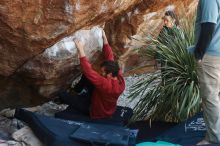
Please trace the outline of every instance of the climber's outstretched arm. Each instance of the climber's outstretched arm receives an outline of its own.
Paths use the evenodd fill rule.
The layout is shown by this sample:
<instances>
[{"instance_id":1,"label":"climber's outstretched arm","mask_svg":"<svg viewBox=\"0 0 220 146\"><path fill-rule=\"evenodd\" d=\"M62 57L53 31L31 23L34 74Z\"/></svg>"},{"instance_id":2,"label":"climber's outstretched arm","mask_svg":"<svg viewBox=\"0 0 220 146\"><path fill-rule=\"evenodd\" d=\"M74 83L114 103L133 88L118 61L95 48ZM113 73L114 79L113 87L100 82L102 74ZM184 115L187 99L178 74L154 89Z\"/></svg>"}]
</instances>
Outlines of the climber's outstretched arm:
<instances>
[{"instance_id":1,"label":"climber's outstretched arm","mask_svg":"<svg viewBox=\"0 0 220 146\"><path fill-rule=\"evenodd\" d=\"M87 56L85 54L84 47L80 41L78 40L74 40L77 50L78 50L79 58Z\"/></svg>"},{"instance_id":2,"label":"climber's outstretched arm","mask_svg":"<svg viewBox=\"0 0 220 146\"><path fill-rule=\"evenodd\" d=\"M102 31L103 45L103 51L105 60L112 60L113 62L114 58L111 46L108 44L108 41L106 36L104 30Z\"/></svg>"}]
</instances>

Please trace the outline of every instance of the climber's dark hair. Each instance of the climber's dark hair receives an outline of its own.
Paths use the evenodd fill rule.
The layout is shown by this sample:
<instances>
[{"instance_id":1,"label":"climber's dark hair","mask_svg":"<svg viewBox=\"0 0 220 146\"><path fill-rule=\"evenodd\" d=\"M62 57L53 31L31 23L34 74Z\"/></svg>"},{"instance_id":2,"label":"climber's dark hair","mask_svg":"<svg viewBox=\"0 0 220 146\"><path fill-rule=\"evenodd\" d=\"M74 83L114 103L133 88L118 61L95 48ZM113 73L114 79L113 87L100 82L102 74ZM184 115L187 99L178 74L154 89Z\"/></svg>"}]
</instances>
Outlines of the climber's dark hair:
<instances>
[{"instance_id":1,"label":"climber's dark hair","mask_svg":"<svg viewBox=\"0 0 220 146\"><path fill-rule=\"evenodd\" d=\"M119 70L120 70L118 62L109 60L106 60L102 62L100 66L103 67L104 67L104 69L107 74L112 73L112 77L114 77L118 76Z\"/></svg>"}]
</instances>

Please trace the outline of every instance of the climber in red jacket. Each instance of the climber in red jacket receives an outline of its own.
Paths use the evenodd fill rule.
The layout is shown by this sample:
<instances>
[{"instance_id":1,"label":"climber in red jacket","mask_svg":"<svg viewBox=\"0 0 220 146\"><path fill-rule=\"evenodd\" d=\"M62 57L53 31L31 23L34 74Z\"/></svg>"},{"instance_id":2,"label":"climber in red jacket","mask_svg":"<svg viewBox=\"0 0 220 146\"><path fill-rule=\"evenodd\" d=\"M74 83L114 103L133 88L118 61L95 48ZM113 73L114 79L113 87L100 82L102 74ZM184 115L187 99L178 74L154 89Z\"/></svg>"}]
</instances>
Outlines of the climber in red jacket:
<instances>
[{"instance_id":1,"label":"climber in red jacket","mask_svg":"<svg viewBox=\"0 0 220 146\"><path fill-rule=\"evenodd\" d=\"M114 59L113 53L111 48L109 44L104 31L103 31L102 35L103 39L103 50L105 61L101 65L101 72L100 74L93 69L86 56L84 51L84 47L78 39L74 41L79 54L80 64L82 69L83 75L78 85L76 85L75 90L79 93L74 96L67 96L61 97L62 101L67 104L72 108L74 108L79 111L85 114L89 114L92 119L98 119L107 118L111 117L114 112L115 112L118 98L121 95L125 88L125 82L123 78L122 73L117 62Z\"/></svg>"}]
</instances>

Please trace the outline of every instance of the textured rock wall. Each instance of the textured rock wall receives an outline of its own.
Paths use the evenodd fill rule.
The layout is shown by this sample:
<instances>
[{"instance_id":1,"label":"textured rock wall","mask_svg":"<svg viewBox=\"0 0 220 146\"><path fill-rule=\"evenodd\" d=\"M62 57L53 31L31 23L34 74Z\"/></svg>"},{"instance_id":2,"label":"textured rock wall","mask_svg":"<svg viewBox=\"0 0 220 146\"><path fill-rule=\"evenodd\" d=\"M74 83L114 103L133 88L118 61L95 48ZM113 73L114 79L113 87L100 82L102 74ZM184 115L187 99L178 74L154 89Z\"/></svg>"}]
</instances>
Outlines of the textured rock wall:
<instances>
[{"instance_id":1,"label":"textured rock wall","mask_svg":"<svg viewBox=\"0 0 220 146\"><path fill-rule=\"evenodd\" d=\"M151 67L155 63L151 59L144 57L144 58L132 52L132 50L144 47L146 47L147 37L152 36L157 36L157 35L163 26L162 16L163 17L166 10L174 10L181 21L182 18L184 18L190 14L194 13L197 5L198 0L144 0L135 7L134 7L129 11L124 14L119 16L106 24L105 29L109 37L109 41L117 53L118 54L114 54L119 58L121 63L124 67L124 71L126 72L140 66L146 65Z\"/></svg>"},{"instance_id":2,"label":"textured rock wall","mask_svg":"<svg viewBox=\"0 0 220 146\"><path fill-rule=\"evenodd\" d=\"M0 0L0 70L0 75L7 76L11 75L26 62L31 59L35 56L41 53L47 48L56 43L60 39L73 33L77 30L97 25L109 20L121 13L129 9L139 3L139 0L130 0L128 1L122 0L63 0Z\"/></svg>"},{"instance_id":3,"label":"textured rock wall","mask_svg":"<svg viewBox=\"0 0 220 146\"><path fill-rule=\"evenodd\" d=\"M46 49L43 53L38 55L24 64L17 72L30 84L42 95L46 97L51 96L60 90L68 87L72 82L75 79L79 76L81 72L80 70L78 57L77 50L73 41L75 39L81 40L84 45L86 55L91 63L95 61L96 57L101 51L103 46L102 33L102 28L94 27L90 30L80 30L58 42L49 48Z\"/></svg>"},{"instance_id":4,"label":"textured rock wall","mask_svg":"<svg viewBox=\"0 0 220 146\"><path fill-rule=\"evenodd\" d=\"M70 85L72 81L78 77L80 73L75 46L71 39L76 38L81 38L85 44L87 54L91 62L95 61L100 62L100 50L102 46L101 31L100 26L106 25L104 28L107 34L110 43L113 47L114 54L120 61L125 71L128 71L138 66L154 64L147 58L143 58L131 52L132 49L142 47L146 44L140 41L150 34L157 34L162 26L162 17L166 9L175 9L180 15L182 10L186 14L194 10L198 0L128 0L92 0L88 1L84 0L37 0L33 1L29 0L0 0L0 75L5 76L15 76L25 81L25 86L29 86L37 93L45 97L49 97L53 96L59 91ZM2 96L10 98L10 94L6 93ZM22 92L19 88L19 92L25 93L26 91ZM17 87L9 87L12 89Z\"/></svg>"}]
</instances>

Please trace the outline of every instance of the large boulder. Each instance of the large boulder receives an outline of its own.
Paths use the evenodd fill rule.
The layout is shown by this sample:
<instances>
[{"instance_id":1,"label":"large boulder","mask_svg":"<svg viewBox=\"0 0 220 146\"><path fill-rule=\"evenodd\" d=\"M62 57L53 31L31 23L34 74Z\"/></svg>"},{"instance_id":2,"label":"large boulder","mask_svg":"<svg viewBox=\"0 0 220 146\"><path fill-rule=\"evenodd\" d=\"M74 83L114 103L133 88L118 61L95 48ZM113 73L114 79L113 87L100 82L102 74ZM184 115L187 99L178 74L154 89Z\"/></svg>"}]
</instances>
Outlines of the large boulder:
<instances>
[{"instance_id":1,"label":"large boulder","mask_svg":"<svg viewBox=\"0 0 220 146\"><path fill-rule=\"evenodd\" d=\"M81 38L85 44L87 55L92 64L95 61L101 62L99 58L102 46L101 30L100 26L106 25L104 28L110 43L113 47L114 54L120 61L124 70L127 72L138 66L147 65L153 65L152 61L131 53L133 48L140 48L146 45L139 40L144 38L149 34L157 34L162 26L162 17L166 9L175 9L179 15L181 11L186 11L185 15L195 10L196 5L198 0L141 0L104 0L92 0L88 1L84 0L40 0L36 1L30 0L0 0L0 75L10 78L10 80L19 80L19 82L13 83L7 83L7 79L2 80L0 84L5 84L11 87L6 87L8 92L1 93L4 99L15 100L15 95L20 95L22 99L27 98L23 94L28 92L28 97L31 98L28 89L35 91L32 97L36 99L36 94L42 95L45 97L52 97L58 92L71 84L81 73L79 67L75 45L72 41L73 38ZM28 99L27 103L33 103ZM18 84L23 84L19 88ZM11 91L15 91L12 96ZM1 86L0 91L4 90ZM24 89L23 93L20 89Z\"/></svg>"},{"instance_id":2,"label":"large boulder","mask_svg":"<svg viewBox=\"0 0 220 146\"><path fill-rule=\"evenodd\" d=\"M51 46L61 39L71 34L80 29L89 27L104 23L105 22L126 11L140 2L139 0L130 0L128 1L122 0L75 0L10 0L1 0L0 3L0 68L0 75L7 76L11 75L17 71L24 63L31 59L35 56L41 53L47 48Z\"/></svg>"},{"instance_id":3,"label":"large boulder","mask_svg":"<svg viewBox=\"0 0 220 146\"><path fill-rule=\"evenodd\" d=\"M126 74L130 73L134 73L133 69L146 66L145 71L151 72L154 65L155 61L148 57L140 55L137 55L136 51L132 51L140 48L145 47L149 40L148 41L149 36L154 37L158 35L160 31L163 26L163 22L162 18L164 15L165 11L170 10L174 10L180 20L186 19L189 15L194 15L197 6L198 0L144 0L139 4L132 9L108 22L105 26L106 33L109 37L109 41L113 47L115 52L117 52L117 56L118 56L121 63Z\"/></svg>"},{"instance_id":4,"label":"large boulder","mask_svg":"<svg viewBox=\"0 0 220 146\"><path fill-rule=\"evenodd\" d=\"M78 55L77 50L73 41L75 39L81 40L84 45L85 52L87 57L91 63L95 61L98 55L102 50L103 44L102 33L102 29L98 27L93 27L92 29L86 30L80 30L76 32L72 35L63 39L52 46L48 48L42 53L33 58L25 63L17 72L32 86L37 89L38 93L46 97L52 96L62 89L64 89L70 85L74 79L75 79L81 74L79 63Z\"/></svg>"}]
</instances>

